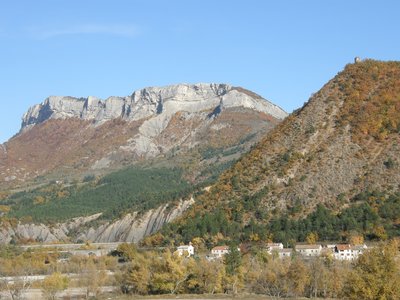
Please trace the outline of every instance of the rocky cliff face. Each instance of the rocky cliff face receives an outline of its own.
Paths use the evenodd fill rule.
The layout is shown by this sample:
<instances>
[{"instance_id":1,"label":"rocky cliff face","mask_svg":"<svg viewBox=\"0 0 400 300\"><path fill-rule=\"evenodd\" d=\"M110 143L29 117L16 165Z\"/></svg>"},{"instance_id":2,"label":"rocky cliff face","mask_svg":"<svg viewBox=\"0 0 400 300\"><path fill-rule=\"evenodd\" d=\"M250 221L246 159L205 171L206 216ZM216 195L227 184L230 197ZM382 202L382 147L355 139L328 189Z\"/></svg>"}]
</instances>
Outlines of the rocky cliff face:
<instances>
[{"instance_id":1,"label":"rocky cliff face","mask_svg":"<svg viewBox=\"0 0 400 300\"><path fill-rule=\"evenodd\" d=\"M237 145L245 140L252 145L257 139L257 134L271 129L288 115L282 109L248 90L223 84L180 84L164 87L153 87L140 90L127 97L113 97L103 100L94 97L80 98L53 96L46 99L43 103L31 107L23 117L21 132L0 148L0 185L22 185L40 175L53 174L56 179L67 174L94 171L102 172L112 168L116 169L141 160L169 155L178 151L182 152L195 147L227 148Z\"/></svg>"},{"instance_id":2,"label":"rocky cliff face","mask_svg":"<svg viewBox=\"0 0 400 300\"><path fill-rule=\"evenodd\" d=\"M195 201L191 198L190 200L182 201L176 206L172 208L167 204L155 209L148 211L141 216L136 213L128 214L121 219L98 226L90 225L92 221L97 220L101 215L101 213L90 216L75 218L67 222L56 224L52 226L41 224L28 223L4 224L0 227L0 244L5 244L9 243L13 240L24 242L29 241L49 243L64 241L80 242L84 241L99 242L138 242L145 237L159 230L164 224L172 221L183 213Z\"/></svg>"},{"instance_id":3,"label":"rocky cliff face","mask_svg":"<svg viewBox=\"0 0 400 300\"><path fill-rule=\"evenodd\" d=\"M192 198L189 200L180 202L179 205L171 209L166 205L165 205L153 210L147 211L144 215L140 216L137 213L129 214L122 218L113 222L109 222L98 227L91 227L88 229L81 232L76 239L78 241L86 241L88 240L96 242L133 242L137 243L145 237L158 231L163 225L172 221L178 217L194 203L194 199Z\"/></svg>"},{"instance_id":4,"label":"rocky cliff face","mask_svg":"<svg viewBox=\"0 0 400 300\"><path fill-rule=\"evenodd\" d=\"M182 84L163 87L151 87L136 91L129 97L110 97L104 101L92 96L85 98L78 98L58 96L51 96L42 103L31 107L24 115L22 119L22 131L26 130L49 119L55 119L76 118L84 120L91 120L97 123L101 123L119 117L125 120L138 120L161 115L153 124L153 132L149 129L148 135L156 134L167 123L166 119L179 111L198 112L217 107L244 107L267 113L278 119L283 119L287 114L277 106L267 101L259 101L262 97L225 84L197 84L191 85Z\"/></svg>"},{"instance_id":5,"label":"rocky cliff face","mask_svg":"<svg viewBox=\"0 0 400 300\"><path fill-rule=\"evenodd\" d=\"M177 144L161 144L155 140L167 127L172 117L178 112L185 112L189 115L185 118L193 118L201 112L211 110L219 112L224 109L239 107L246 108L256 111L265 113L279 120L284 118L288 115L277 106L252 93L224 84L201 84L189 85L182 84L163 87L151 87L136 91L129 97L111 97L103 101L95 97L79 98L53 96L48 98L41 104L33 106L23 117L21 132L23 132L49 119L62 119L73 118L92 121L97 126L107 121L118 118L129 122L143 120L138 133L130 139L124 149L135 153L140 156L144 155L148 157L155 156L172 148Z\"/></svg>"}]
</instances>

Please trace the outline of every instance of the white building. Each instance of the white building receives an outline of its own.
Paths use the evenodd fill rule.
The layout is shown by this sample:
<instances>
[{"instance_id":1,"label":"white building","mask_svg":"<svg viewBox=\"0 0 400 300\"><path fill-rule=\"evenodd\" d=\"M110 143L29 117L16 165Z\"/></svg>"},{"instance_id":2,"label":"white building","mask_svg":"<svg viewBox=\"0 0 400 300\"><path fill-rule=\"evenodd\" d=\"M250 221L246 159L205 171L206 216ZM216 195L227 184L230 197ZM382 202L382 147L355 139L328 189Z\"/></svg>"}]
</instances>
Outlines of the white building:
<instances>
[{"instance_id":1,"label":"white building","mask_svg":"<svg viewBox=\"0 0 400 300\"><path fill-rule=\"evenodd\" d=\"M267 243L266 248L269 253L270 253L274 250L279 250L283 249L283 244L281 243Z\"/></svg>"},{"instance_id":2,"label":"white building","mask_svg":"<svg viewBox=\"0 0 400 300\"><path fill-rule=\"evenodd\" d=\"M230 251L228 246L217 246L211 249L211 255L215 257L219 257L219 258L229 253Z\"/></svg>"},{"instance_id":3,"label":"white building","mask_svg":"<svg viewBox=\"0 0 400 300\"><path fill-rule=\"evenodd\" d=\"M291 257L293 250L292 248L281 248L283 249L277 249L272 251L276 253L277 253L280 259Z\"/></svg>"},{"instance_id":4,"label":"white building","mask_svg":"<svg viewBox=\"0 0 400 300\"><path fill-rule=\"evenodd\" d=\"M230 253L230 247L225 245L221 245L223 246L217 246L211 249L211 257L216 258L220 258L224 256L225 255ZM241 251L239 247L236 249L240 252Z\"/></svg>"},{"instance_id":5,"label":"white building","mask_svg":"<svg viewBox=\"0 0 400 300\"><path fill-rule=\"evenodd\" d=\"M367 246L366 245L362 245L352 246L349 244L338 244L337 246L336 244L334 255L335 259L340 260L354 260L358 258L367 248Z\"/></svg>"},{"instance_id":6,"label":"white building","mask_svg":"<svg viewBox=\"0 0 400 300\"><path fill-rule=\"evenodd\" d=\"M295 250L300 254L307 257L315 256L319 256L321 255L322 247L321 245L312 244L310 245L296 245Z\"/></svg>"},{"instance_id":7,"label":"white building","mask_svg":"<svg viewBox=\"0 0 400 300\"><path fill-rule=\"evenodd\" d=\"M194 255L194 247L190 244L188 245L182 245L178 247L177 246L176 254L177 252L179 256L186 255L187 255L187 257Z\"/></svg>"}]
</instances>

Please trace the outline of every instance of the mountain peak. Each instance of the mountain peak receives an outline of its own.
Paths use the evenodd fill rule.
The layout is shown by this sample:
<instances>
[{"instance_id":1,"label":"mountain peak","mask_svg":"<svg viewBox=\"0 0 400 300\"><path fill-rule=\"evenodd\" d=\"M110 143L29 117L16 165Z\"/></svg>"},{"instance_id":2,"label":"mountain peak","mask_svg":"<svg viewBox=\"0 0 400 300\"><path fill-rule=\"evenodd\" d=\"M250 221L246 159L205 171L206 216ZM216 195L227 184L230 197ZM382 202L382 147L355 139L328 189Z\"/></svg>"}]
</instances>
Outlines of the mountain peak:
<instances>
[{"instance_id":1,"label":"mountain peak","mask_svg":"<svg viewBox=\"0 0 400 300\"><path fill-rule=\"evenodd\" d=\"M85 98L78 98L66 96L50 96L43 102L30 108L23 116L22 121L21 131L27 130L36 124L42 123L49 119L57 119L76 118L84 120L91 120L98 124L116 118L120 118L130 121L144 119L165 112L169 115L179 111L186 111L193 112L208 109L221 104L226 107L241 107L251 108L261 112L267 113L278 119L283 119L288 114L277 106L263 99L259 96L242 88L233 87L227 84L205 83L199 83L197 84L183 84L171 85L163 87L148 87L134 92L131 96L121 97L110 97L105 100L92 96Z\"/></svg>"},{"instance_id":2,"label":"mountain peak","mask_svg":"<svg viewBox=\"0 0 400 300\"><path fill-rule=\"evenodd\" d=\"M206 83L180 84L161 87L149 87L138 90L125 97L110 97L104 100L93 96L78 98L66 96L50 96L41 103L30 108L23 116L21 132L6 143L7 152L0 150L0 158L4 157L0 165L0 178L7 178L6 182L13 184L18 181L25 182L40 174L63 172L70 169L73 176L82 172L101 172L153 158L173 157L182 153L193 152L205 153L211 149L216 153L222 149L232 147L232 153L241 152L257 141L263 132L270 130L288 115L282 109L248 90L226 84Z\"/></svg>"}]
</instances>

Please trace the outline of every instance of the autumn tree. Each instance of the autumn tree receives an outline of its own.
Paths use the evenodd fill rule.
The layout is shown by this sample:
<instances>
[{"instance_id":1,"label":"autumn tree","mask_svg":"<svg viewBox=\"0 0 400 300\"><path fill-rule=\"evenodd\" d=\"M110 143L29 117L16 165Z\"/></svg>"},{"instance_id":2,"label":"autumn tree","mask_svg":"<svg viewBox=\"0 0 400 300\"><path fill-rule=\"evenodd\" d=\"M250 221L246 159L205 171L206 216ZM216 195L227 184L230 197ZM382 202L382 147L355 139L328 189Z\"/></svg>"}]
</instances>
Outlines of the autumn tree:
<instances>
[{"instance_id":1,"label":"autumn tree","mask_svg":"<svg viewBox=\"0 0 400 300\"><path fill-rule=\"evenodd\" d=\"M132 261L130 261L128 268L119 276L118 280L121 286L122 292L126 293L130 293L144 295L148 294L149 290L150 278L151 273L150 264L152 258L151 254L149 258L142 254L137 253Z\"/></svg>"},{"instance_id":2,"label":"autumn tree","mask_svg":"<svg viewBox=\"0 0 400 300\"><path fill-rule=\"evenodd\" d=\"M310 261L309 266L309 296L315 298L321 295L326 297L328 288L328 284L330 280L330 273L325 264L324 258L316 257Z\"/></svg>"},{"instance_id":3,"label":"autumn tree","mask_svg":"<svg viewBox=\"0 0 400 300\"><path fill-rule=\"evenodd\" d=\"M32 283L29 276L33 275L32 266L30 262L21 255L10 259L3 259L0 264L0 274L3 278L1 283L2 289L6 291L9 295L11 299L15 300L22 299L25 292L31 287ZM13 277L12 281L4 276L9 276Z\"/></svg>"},{"instance_id":4,"label":"autumn tree","mask_svg":"<svg viewBox=\"0 0 400 300\"><path fill-rule=\"evenodd\" d=\"M152 275L150 279L150 289L153 293L157 293L161 294L166 293L174 294L179 292L183 285L182 285L188 278L190 274L186 266L185 261L191 259L171 253L168 249L163 253L160 259L153 259L151 266L152 271Z\"/></svg>"},{"instance_id":5,"label":"autumn tree","mask_svg":"<svg viewBox=\"0 0 400 300\"><path fill-rule=\"evenodd\" d=\"M79 275L79 283L85 290L85 298L88 299L93 295L97 297L101 290L101 288L105 283L107 279L107 274L105 270L105 266L95 261L92 257L82 262L80 266Z\"/></svg>"},{"instance_id":6,"label":"autumn tree","mask_svg":"<svg viewBox=\"0 0 400 300\"><path fill-rule=\"evenodd\" d=\"M290 264L287 274L288 284L288 291L290 296L299 297L305 294L305 291L310 282L310 276L309 271L304 261L300 258L295 258Z\"/></svg>"},{"instance_id":7,"label":"autumn tree","mask_svg":"<svg viewBox=\"0 0 400 300\"><path fill-rule=\"evenodd\" d=\"M306 240L307 244L315 244L318 240L319 239L318 234L314 232L310 232L306 237Z\"/></svg>"},{"instance_id":8,"label":"autumn tree","mask_svg":"<svg viewBox=\"0 0 400 300\"><path fill-rule=\"evenodd\" d=\"M277 259L268 261L267 267L260 276L258 280L258 285L264 290L264 294L273 297L281 297L286 295L288 290L288 286L287 275L290 264L290 260L284 260Z\"/></svg>"},{"instance_id":9,"label":"autumn tree","mask_svg":"<svg viewBox=\"0 0 400 300\"><path fill-rule=\"evenodd\" d=\"M199 260L191 260L189 266L191 275L189 277L186 284L187 290L191 293L201 294L205 293L207 294L222 293L222 280L225 276L225 268L220 260L210 261L204 258L200 258Z\"/></svg>"},{"instance_id":10,"label":"autumn tree","mask_svg":"<svg viewBox=\"0 0 400 300\"><path fill-rule=\"evenodd\" d=\"M60 273L58 272L54 272L54 273L44 279L41 284L41 289L43 294L46 299L53 300L57 299L57 294L62 291L66 289L68 287L69 281L68 277L64 276Z\"/></svg>"},{"instance_id":11,"label":"autumn tree","mask_svg":"<svg viewBox=\"0 0 400 300\"><path fill-rule=\"evenodd\" d=\"M125 261L130 261L135 258L135 257L137 254L137 250L135 244L131 243L123 243L119 245L115 251L114 250L112 254L121 258Z\"/></svg>"},{"instance_id":12,"label":"autumn tree","mask_svg":"<svg viewBox=\"0 0 400 300\"><path fill-rule=\"evenodd\" d=\"M344 296L350 299L400 299L400 269L398 264L395 259L398 251L398 244L395 242L391 242L385 245L371 249L359 257L355 264L353 269L349 274L343 290Z\"/></svg>"}]
</instances>

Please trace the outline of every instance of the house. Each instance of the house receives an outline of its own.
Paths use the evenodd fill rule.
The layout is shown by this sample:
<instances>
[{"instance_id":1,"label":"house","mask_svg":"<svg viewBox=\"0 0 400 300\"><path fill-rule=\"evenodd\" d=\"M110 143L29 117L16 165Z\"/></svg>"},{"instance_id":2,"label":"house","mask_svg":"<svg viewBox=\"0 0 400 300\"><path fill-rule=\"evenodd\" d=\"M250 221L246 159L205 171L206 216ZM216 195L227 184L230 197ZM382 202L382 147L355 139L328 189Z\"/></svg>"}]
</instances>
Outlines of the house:
<instances>
[{"instance_id":1,"label":"house","mask_svg":"<svg viewBox=\"0 0 400 300\"><path fill-rule=\"evenodd\" d=\"M291 257L293 250L292 248L281 248L273 250L276 254L277 253L280 259Z\"/></svg>"},{"instance_id":2,"label":"house","mask_svg":"<svg viewBox=\"0 0 400 300\"><path fill-rule=\"evenodd\" d=\"M359 255L360 255L364 252L367 247L366 245L362 245L352 246L349 244L338 244L337 246L336 244L334 255L335 259L340 260L352 260L357 259Z\"/></svg>"},{"instance_id":3,"label":"house","mask_svg":"<svg viewBox=\"0 0 400 300\"><path fill-rule=\"evenodd\" d=\"M211 249L211 255L215 257L220 257L224 256L224 255L229 253L230 251L228 246L217 246Z\"/></svg>"},{"instance_id":4,"label":"house","mask_svg":"<svg viewBox=\"0 0 400 300\"><path fill-rule=\"evenodd\" d=\"M229 253L230 253L230 247L225 245L221 245L223 246L217 246L211 249L211 257L216 258L220 258ZM236 249L240 252L241 252L241 249L239 248Z\"/></svg>"},{"instance_id":5,"label":"house","mask_svg":"<svg viewBox=\"0 0 400 300\"><path fill-rule=\"evenodd\" d=\"M194 247L190 244L188 245L182 245L178 247L177 248L176 252L179 256L186 255L188 257L194 255Z\"/></svg>"},{"instance_id":6,"label":"house","mask_svg":"<svg viewBox=\"0 0 400 300\"><path fill-rule=\"evenodd\" d=\"M296 244L295 248L296 252L297 252L302 255L307 257L316 256L320 256L322 250L322 246L320 245L315 244L307 245L302 245Z\"/></svg>"},{"instance_id":7,"label":"house","mask_svg":"<svg viewBox=\"0 0 400 300\"><path fill-rule=\"evenodd\" d=\"M267 243L266 248L269 253L270 253L274 250L279 250L283 249L283 244L281 243Z\"/></svg>"}]
</instances>

